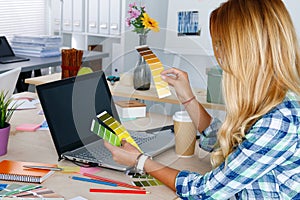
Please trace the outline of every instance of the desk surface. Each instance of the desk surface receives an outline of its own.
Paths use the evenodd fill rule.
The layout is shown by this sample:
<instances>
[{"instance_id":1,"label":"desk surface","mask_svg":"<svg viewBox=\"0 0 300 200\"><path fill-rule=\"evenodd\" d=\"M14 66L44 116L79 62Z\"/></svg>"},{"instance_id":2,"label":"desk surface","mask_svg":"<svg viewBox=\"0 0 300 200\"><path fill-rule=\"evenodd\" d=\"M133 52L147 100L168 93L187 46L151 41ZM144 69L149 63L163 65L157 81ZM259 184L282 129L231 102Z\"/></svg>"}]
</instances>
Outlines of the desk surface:
<instances>
[{"instance_id":1,"label":"desk surface","mask_svg":"<svg viewBox=\"0 0 300 200\"><path fill-rule=\"evenodd\" d=\"M130 98L134 98L152 101L159 102L169 103L174 104L180 104L173 88L171 88L172 95L164 98L158 98L155 88L152 84L150 88L150 89L145 91L135 90L131 84L127 82L123 82L121 76L121 81L117 82L112 86L109 84L112 94L112 95L122 97ZM206 101L206 91L202 89L194 89L194 95L195 93L197 99L205 108L210 109L223 110L225 109L224 105L218 104L210 103ZM61 75L60 73L57 73L53 74L37 77L26 79L25 82L26 83L34 85L38 85L50 82L61 79Z\"/></svg>"},{"instance_id":2,"label":"desk surface","mask_svg":"<svg viewBox=\"0 0 300 200\"><path fill-rule=\"evenodd\" d=\"M43 121L44 117L36 113L41 109L39 104L37 109L27 110L19 110L14 113L11 122L12 128L9 140L8 153L0 158L0 160L7 159L28 161L50 163L58 163L57 156L49 131L23 132L16 132L15 129L16 125L27 123L40 123ZM171 200L177 197L174 192L165 186L161 186L147 187L147 191L152 193L145 195L130 195L108 194L90 193L88 188L110 187L108 186L100 186L95 184L76 181L69 178L70 174L56 172L55 174L41 184L51 189L57 193L63 195L67 199L73 198L77 196L81 196L87 199L114 199L139 200L143 199L152 200ZM167 165L181 170L185 169L195 171L202 173L209 171L211 167L209 163L209 154L201 150L197 149L196 155L191 158L178 158L173 149L172 149L154 158ZM102 176L129 183L131 180L122 172L102 168L96 175ZM151 116L157 119L154 123L150 115L146 118L141 118L140 122L144 123L143 127L149 128L157 125L158 119L159 116ZM72 163L67 161L60 161L60 164L66 166L76 166ZM25 96L36 96L32 93L24 93ZM130 127L133 124L139 124L139 120L134 123L130 123ZM169 121L166 123L173 123L169 117ZM5 182L9 184L13 182Z\"/></svg>"},{"instance_id":3,"label":"desk surface","mask_svg":"<svg viewBox=\"0 0 300 200\"><path fill-rule=\"evenodd\" d=\"M57 66L61 65L61 56L47 57L43 58L39 57L35 57L25 56L31 59L28 61L20 62L5 64L0 64L0 72L2 72L6 71L20 67L22 68L22 72L30 71L44 68ZM91 51L84 51L83 60L83 62L107 57L110 55L107 53Z\"/></svg>"}]
</instances>

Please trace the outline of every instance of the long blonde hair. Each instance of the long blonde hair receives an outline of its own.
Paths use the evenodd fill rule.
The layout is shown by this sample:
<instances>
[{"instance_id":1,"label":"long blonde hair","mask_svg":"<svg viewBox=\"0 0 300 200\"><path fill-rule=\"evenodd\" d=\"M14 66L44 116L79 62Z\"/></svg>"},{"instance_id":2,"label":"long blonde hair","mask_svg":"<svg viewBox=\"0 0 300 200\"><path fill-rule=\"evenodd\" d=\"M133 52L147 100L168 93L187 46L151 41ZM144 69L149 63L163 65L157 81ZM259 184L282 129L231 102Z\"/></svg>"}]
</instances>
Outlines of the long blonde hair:
<instances>
[{"instance_id":1,"label":"long blonde hair","mask_svg":"<svg viewBox=\"0 0 300 200\"><path fill-rule=\"evenodd\" d=\"M281 102L285 98L287 91L291 90L300 96L300 53L296 33L289 14L281 0L229 0L211 13L210 22L210 31L215 55L219 64L223 70L223 91L226 107L226 117L224 122L218 133L218 149L212 155L212 165L216 167L226 160L228 156L243 140L247 131L259 118Z\"/></svg>"}]
</instances>

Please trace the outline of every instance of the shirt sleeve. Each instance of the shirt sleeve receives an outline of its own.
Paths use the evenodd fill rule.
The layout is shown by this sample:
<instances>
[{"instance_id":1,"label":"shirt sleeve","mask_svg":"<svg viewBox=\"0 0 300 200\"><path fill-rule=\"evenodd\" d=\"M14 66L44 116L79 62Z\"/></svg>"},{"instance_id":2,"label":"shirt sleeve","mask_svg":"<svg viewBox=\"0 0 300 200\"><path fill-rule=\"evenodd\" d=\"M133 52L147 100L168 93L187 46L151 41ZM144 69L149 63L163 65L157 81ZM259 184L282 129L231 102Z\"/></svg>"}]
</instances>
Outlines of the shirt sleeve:
<instances>
[{"instance_id":1,"label":"shirt sleeve","mask_svg":"<svg viewBox=\"0 0 300 200\"><path fill-rule=\"evenodd\" d=\"M235 151L230 154L227 159L227 165L224 163L210 172L203 175L186 171L181 171L177 176L175 185L176 187L177 195L184 199L228 199L243 189L262 176L269 172L278 165L286 161L295 152L297 144L297 128L291 123L290 119L280 116L275 116L269 114L258 120L248 132L244 141L237 147Z\"/></svg>"},{"instance_id":2,"label":"shirt sleeve","mask_svg":"<svg viewBox=\"0 0 300 200\"><path fill-rule=\"evenodd\" d=\"M200 135L199 143L199 147L206 151L211 152L212 152L215 147L217 140L217 133L220 128L222 124L220 120L217 118L213 118L212 122L211 123Z\"/></svg>"}]
</instances>

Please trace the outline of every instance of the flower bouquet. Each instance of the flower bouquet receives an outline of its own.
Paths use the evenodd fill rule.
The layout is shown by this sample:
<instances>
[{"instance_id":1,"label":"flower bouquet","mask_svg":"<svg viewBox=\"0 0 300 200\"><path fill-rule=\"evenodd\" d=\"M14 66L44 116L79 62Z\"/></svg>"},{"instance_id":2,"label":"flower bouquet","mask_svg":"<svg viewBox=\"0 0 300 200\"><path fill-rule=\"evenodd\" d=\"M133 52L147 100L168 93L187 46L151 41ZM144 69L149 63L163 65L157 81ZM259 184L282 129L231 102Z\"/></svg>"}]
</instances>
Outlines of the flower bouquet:
<instances>
[{"instance_id":1,"label":"flower bouquet","mask_svg":"<svg viewBox=\"0 0 300 200\"><path fill-rule=\"evenodd\" d=\"M129 8L128 13L129 15L127 19L126 17L126 22L129 27L133 28L132 32L136 32L139 36L139 45L146 45L147 35L151 30L158 33L159 29L158 22L149 16L147 12L146 11L145 6L137 6L136 2L131 4L129 4ZM150 70L145 61L140 55L139 58L137 62L134 70L133 83L135 89L140 90L147 90L150 88L151 80L151 74Z\"/></svg>"},{"instance_id":2,"label":"flower bouquet","mask_svg":"<svg viewBox=\"0 0 300 200\"><path fill-rule=\"evenodd\" d=\"M154 30L152 31L157 32L159 31L159 26L157 21L150 17L146 11L145 6L137 6L136 3L131 3L133 4L129 4L129 8L128 12L129 16L126 18L126 22L128 26L133 28L133 32L135 32L138 34L146 35L150 30Z\"/></svg>"}]
</instances>

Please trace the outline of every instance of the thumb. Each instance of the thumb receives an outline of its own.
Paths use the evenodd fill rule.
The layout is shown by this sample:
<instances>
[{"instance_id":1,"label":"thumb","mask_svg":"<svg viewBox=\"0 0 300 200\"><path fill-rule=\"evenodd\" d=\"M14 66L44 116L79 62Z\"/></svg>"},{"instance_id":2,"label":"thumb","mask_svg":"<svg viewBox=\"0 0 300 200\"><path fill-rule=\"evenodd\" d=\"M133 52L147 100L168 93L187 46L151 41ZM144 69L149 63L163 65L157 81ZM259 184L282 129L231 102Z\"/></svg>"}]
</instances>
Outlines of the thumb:
<instances>
[{"instance_id":1,"label":"thumb","mask_svg":"<svg viewBox=\"0 0 300 200\"><path fill-rule=\"evenodd\" d=\"M104 145L108 150L113 151L115 147L113 145L108 142L104 140Z\"/></svg>"},{"instance_id":2,"label":"thumb","mask_svg":"<svg viewBox=\"0 0 300 200\"><path fill-rule=\"evenodd\" d=\"M121 146L124 146L127 142L125 138L124 137L121 141Z\"/></svg>"}]
</instances>

